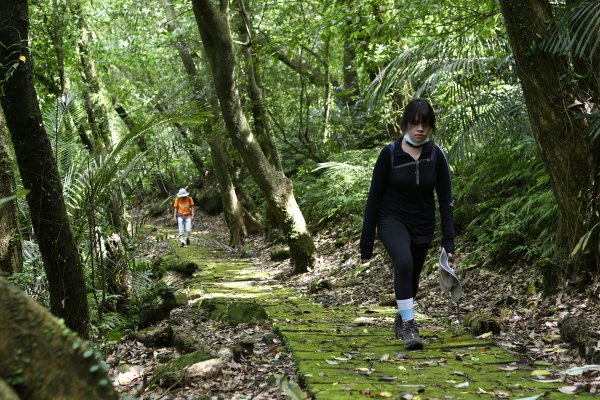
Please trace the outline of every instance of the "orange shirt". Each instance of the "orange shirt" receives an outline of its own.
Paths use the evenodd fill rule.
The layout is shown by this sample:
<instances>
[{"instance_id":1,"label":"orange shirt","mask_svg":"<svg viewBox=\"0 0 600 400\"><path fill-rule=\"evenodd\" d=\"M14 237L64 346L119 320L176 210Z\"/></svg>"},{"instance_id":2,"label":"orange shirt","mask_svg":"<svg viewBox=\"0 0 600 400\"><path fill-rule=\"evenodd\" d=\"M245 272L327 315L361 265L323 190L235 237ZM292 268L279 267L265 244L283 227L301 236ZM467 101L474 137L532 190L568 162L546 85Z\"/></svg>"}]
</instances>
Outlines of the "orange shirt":
<instances>
[{"instance_id":1,"label":"orange shirt","mask_svg":"<svg viewBox=\"0 0 600 400\"><path fill-rule=\"evenodd\" d=\"M174 207L176 210L177 214L181 214L187 218L191 218L192 216L192 208L194 205L193 199L189 196L185 197L177 198L176 197L174 203Z\"/></svg>"}]
</instances>

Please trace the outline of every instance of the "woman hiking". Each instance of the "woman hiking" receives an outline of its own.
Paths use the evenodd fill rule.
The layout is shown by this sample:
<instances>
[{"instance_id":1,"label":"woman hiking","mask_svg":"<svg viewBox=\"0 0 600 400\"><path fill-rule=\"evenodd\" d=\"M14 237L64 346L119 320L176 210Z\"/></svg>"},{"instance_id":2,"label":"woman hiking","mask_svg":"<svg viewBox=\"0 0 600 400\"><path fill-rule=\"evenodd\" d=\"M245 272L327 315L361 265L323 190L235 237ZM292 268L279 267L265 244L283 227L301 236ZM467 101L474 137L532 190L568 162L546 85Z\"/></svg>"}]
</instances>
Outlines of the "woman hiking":
<instances>
[{"instance_id":1,"label":"woman hiking","mask_svg":"<svg viewBox=\"0 0 600 400\"><path fill-rule=\"evenodd\" d=\"M448 161L442 149L430 139L436 127L436 117L432 107L425 99L412 99L404 110L401 123L402 136L382 149L374 166L368 198L365 209L360 244L361 259L366 260L372 258L376 229L378 235L393 263L395 296L397 304L397 311L394 324L394 331L397 338L402 338L405 348L410 350L421 349L423 345L415 319L413 301L418 290L420 274L428 251L433 241L435 222L435 206L434 189L437 195L441 218L442 236L441 245L450 256L455 250L454 240L453 203L451 189L451 178Z\"/></svg>"},{"instance_id":2,"label":"woman hiking","mask_svg":"<svg viewBox=\"0 0 600 400\"><path fill-rule=\"evenodd\" d=\"M183 247L190 244L190 239L192 227L192 221L195 216L194 204L193 200L185 188L181 188L178 192L174 202L174 219L178 226L180 246Z\"/></svg>"}]
</instances>

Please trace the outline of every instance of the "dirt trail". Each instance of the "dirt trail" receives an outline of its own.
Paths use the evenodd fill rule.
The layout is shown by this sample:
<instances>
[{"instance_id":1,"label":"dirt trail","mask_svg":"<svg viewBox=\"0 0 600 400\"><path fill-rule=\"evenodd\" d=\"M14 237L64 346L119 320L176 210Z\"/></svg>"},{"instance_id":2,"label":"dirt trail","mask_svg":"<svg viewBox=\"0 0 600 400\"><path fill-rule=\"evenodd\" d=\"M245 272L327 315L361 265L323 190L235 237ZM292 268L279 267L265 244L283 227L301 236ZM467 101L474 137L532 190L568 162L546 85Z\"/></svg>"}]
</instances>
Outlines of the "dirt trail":
<instances>
[{"instance_id":1,"label":"dirt trail","mask_svg":"<svg viewBox=\"0 0 600 400\"><path fill-rule=\"evenodd\" d=\"M389 307L322 306L309 297L282 286L280 282L247 259L231 259L222 250L201 238L200 243L182 249L176 248L178 255L197 264L201 268L186 284L186 294L196 302L211 298L220 298L228 301L251 300L263 306L274 328L293 355L304 390L313 398L321 400L386 398L403 399L467 399L471 398L550 399L581 397L582 395L567 394L566 384L550 375L549 366L520 364L513 356L498 347L488 339L476 338L444 319L418 317L425 346L423 350L407 352L403 349L401 341L395 339L392 332L393 316Z\"/></svg>"}]
</instances>

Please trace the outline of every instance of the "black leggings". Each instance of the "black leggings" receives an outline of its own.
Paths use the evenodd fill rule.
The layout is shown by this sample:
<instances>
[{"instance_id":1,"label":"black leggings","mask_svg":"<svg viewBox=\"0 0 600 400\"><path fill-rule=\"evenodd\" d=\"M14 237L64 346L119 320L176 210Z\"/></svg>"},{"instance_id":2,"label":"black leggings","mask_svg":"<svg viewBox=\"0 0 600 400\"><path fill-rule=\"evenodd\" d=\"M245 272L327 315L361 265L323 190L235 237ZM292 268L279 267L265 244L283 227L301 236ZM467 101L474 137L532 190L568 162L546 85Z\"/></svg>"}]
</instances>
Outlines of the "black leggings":
<instances>
[{"instance_id":1,"label":"black leggings","mask_svg":"<svg viewBox=\"0 0 600 400\"><path fill-rule=\"evenodd\" d=\"M394 269L394 290L397 301L416 297L418 289L420 276L428 250L432 243L418 244L413 244L409 233L404 224L391 218L381 218L378 222L377 226L380 239L387 251L392 261Z\"/></svg>"}]
</instances>

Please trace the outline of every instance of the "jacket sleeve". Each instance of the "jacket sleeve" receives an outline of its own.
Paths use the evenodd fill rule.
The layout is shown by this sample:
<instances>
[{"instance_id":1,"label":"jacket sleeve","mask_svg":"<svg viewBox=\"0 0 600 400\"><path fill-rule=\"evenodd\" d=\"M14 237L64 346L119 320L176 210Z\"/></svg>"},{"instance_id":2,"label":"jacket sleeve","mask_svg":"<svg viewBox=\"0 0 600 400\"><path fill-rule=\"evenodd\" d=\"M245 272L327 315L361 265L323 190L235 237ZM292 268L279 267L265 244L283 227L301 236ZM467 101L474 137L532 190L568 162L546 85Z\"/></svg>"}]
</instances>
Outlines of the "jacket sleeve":
<instances>
[{"instance_id":1,"label":"jacket sleeve","mask_svg":"<svg viewBox=\"0 0 600 400\"><path fill-rule=\"evenodd\" d=\"M362 259L370 259L373 254L377 217L385 185L389 177L391 166L391 156L389 147L385 146L381 151L376 162L374 167L367 201L363 217L363 222L360 243L360 251Z\"/></svg>"},{"instance_id":2,"label":"jacket sleeve","mask_svg":"<svg viewBox=\"0 0 600 400\"><path fill-rule=\"evenodd\" d=\"M441 246L449 253L455 252L455 246L454 239L455 235L454 230L453 203L452 193L451 176L448 160L444 152L436 144L435 148L437 161L436 164L436 190L439 206L441 222L442 237Z\"/></svg>"}]
</instances>

